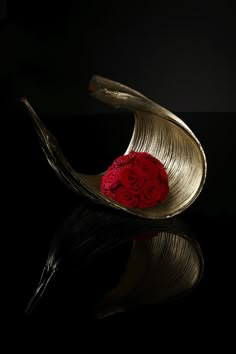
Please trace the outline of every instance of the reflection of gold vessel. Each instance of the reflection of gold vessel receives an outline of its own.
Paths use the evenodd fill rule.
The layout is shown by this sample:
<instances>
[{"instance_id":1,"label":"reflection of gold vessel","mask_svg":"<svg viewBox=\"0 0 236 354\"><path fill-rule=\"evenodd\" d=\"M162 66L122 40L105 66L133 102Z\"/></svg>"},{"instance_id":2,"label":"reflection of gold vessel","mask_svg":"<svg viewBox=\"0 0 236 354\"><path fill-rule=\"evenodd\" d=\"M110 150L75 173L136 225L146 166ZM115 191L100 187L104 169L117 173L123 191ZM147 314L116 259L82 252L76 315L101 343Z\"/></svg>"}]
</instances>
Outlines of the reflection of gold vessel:
<instances>
[{"instance_id":1,"label":"reflection of gold vessel","mask_svg":"<svg viewBox=\"0 0 236 354\"><path fill-rule=\"evenodd\" d=\"M97 318L103 318L116 313L125 311L138 305L158 303L169 300L186 293L197 286L203 274L204 267L204 263L201 250L198 244L184 234L173 233L169 232L159 232L156 236L149 240L140 241L134 242L132 251L125 270L119 282L103 299L99 305L97 311Z\"/></svg>"},{"instance_id":2,"label":"reflection of gold vessel","mask_svg":"<svg viewBox=\"0 0 236 354\"><path fill-rule=\"evenodd\" d=\"M90 88L92 96L104 102L113 106L129 109L135 113L135 124L132 137L126 152L128 154L131 150L140 151L146 151L160 160L164 165L169 176L169 181L170 191L168 197L163 203L151 208L145 209L134 209L128 208L114 201L103 195L100 191L101 174L97 175L86 175L74 171L65 158L58 146L55 138L45 127L25 98L22 99L32 118L41 142L42 147L51 166L66 185L75 191L88 197L96 202L104 204L117 209L123 210L141 217L155 219L162 219L176 215L183 211L191 205L198 196L202 189L205 181L207 165L204 152L198 140L186 124L172 113L155 103L136 91L119 83L95 75L90 82Z\"/></svg>"}]
</instances>

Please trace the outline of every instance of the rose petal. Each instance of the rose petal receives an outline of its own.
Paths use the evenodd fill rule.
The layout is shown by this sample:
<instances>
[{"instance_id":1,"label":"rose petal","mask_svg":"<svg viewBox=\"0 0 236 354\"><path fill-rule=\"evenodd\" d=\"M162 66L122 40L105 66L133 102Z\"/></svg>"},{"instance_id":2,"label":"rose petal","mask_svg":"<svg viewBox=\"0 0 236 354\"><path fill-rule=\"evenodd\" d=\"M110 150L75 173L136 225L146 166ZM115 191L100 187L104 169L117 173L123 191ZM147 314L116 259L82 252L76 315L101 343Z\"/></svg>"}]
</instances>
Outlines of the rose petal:
<instances>
[{"instance_id":1,"label":"rose petal","mask_svg":"<svg viewBox=\"0 0 236 354\"><path fill-rule=\"evenodd\" d=\"M139 168L135 167L136 166L132 167L129 165L127 165L120 170L119 180L121 184L125 187L129 189L135 190L136 192L139 191L142 180L140 179L140 175L142 172Z\"/></svg>"},{"instance_id":2,"label":"rose petal","mask_svg":"<svg viewBox=\"0 0 236 354\"><path fill-rule=\"evenodd\" d=\"M124 205L131 208L136 208L138 205L138 199L137 195L130 190L126 188L121 186L120 188L119 186L115 192L115 200Z\"/></svg>"},{"instance_id":3,"label":"rose petal","mask_svg":"<svg viewBox=\"0 0 236 354\"><path fill-rule=\"evenodd\" d=\"M103 191L113 189L117 186L118 186L119 180L119 172L116 170L110 170L102 177L101 184L101 191Z\"/></svg>"},{"instance_id":4,"label":"rose petal","mask_svg":"<svg viewBox=\"0 0 236 354\"><path fill-rule=\"evenodd\" d=\"M165 200L169 192L168 180L168 176L163 164L153 156L146 152L139 152L131 151L129 154L118 157L108 169L106 173L102 178L101 183L101 190L104 194L126 206L134 208L135 207L146 208L151 207Z\"/></svg>"},{"instance_id":5,"label":"rose petal","mask_svg":"<svg viewBox=\"0 0 236 354\"><path fill-rule=\"evenodd\" d=\"M156 181L149 181L144 184L140 197L139 207L141 208L145 208L155 206L159 200L161 195L160 185L161 184Z\"/></svg>"}]
</instances>

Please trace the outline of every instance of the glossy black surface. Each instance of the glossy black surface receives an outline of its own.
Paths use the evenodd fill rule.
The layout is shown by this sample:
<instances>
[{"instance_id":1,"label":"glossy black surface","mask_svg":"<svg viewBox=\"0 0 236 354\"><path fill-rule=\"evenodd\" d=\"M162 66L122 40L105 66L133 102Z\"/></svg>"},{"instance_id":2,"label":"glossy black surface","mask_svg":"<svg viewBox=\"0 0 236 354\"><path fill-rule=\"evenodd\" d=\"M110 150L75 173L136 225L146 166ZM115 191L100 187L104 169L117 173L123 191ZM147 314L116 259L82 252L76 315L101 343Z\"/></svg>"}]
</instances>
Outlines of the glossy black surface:
<instances>
[{"instance_id":1,"label":"glossy black surface","mask_svg":"<svg viewBox=\"0 0 236 354\"><path fill-rule=\"evenodd\" d=\"M222 352L228 352L230 332L229 319L233 310L232 294L235 276L235 187L236 113L223 113L236 110L235 89L235 30L233 9L226 2L212 5L200 1L172 6L167 2L137 3L135 7L120 3L97 2L93 7L89 2L68 1L63 3L43 0L38 3L23 0L16 3L5 0L0 8L0 38L1 42L0 69L0 103L1 257L3 261L1 283L1 316L4 339L6 331L9 338L2 352L24 352L42 354L62 352L66 353L109 352L128 349L134 351L143 344L145 353L175 350L188 351L222 346ZM88 282L85 274L81 281L86 285L80 299L90 300L76 312L67 289L74 284L65 273L51 288L33 316L26 317L24 310L35 289L46 258L52 236L66 217L80 200L63 186L45 160L30 120L16 102L21 96L26 95L40 116L56 136L73 166L87 173L101 172L120 154L124 152L132 132L133 119L130 114L115 112L90 100L87 93L88 81L95 72L134 87L172 111L186 111L177 113L197 135L205 150L208 163L208 176L202 194L182 217L200 244L205 258L205 272L201 283L191 295L175 302L162 305L149 306L133 312L112 317L100 322L93 321L87 311L94 300L119 274L116 261L120 261L119 252L108 256L98 267L89 269L92 281ZM108 110L113 113L106 115L95 115Z\"/></svg>"},{"instance_id":2,"label":"glossy black surface","mask_svg":"<svg viewBox=\"0 0 236 354\"><path fill-rule=\"evenodd\" d=\"M62 345L69 353L78 347L90 348L94 345L102 350L112 350L107 341L108 335L116 346L130 345L137 349L140 340L150 346L155 345L158 336L159 345L171 346L170 337L177 342L179 348L185 337L199 345L212 337L209 328L219 335L226 311L230 311L232 252L234 241L235 194L233 177L235 173L234 159L235 143L234 123L236 118L235 114L199 113L189 113L179 114L197 135L205 150L208 162L208 177L202 193L198 199L180 218L188 225L201 246L205 261L205 272L201 283L189 296L172 303L144 307L130 313L117 315L100 322L92 320L91 306L96 298L106 291L108 284L114 284L122 267L125 251L118 251L106 257L81 277L82 291L79 291L80 301L84 301L84 305L75 306L75 293L69 291L73 285L74 280L66 273L56 280L36 311L29 317L25 316L24 310L35 289L46 258L52 236L67 216L81 200L61 184L47 162L41 150L30 120L17 104L14 115L8 113L1 119L1 150L2 254L4 261L4 281L2 285L7 319L11 321L10 332L19 337L24 348L30 352L41 353L56 352ZM72 164L81 171L92 173L103 171L115 157L124 152L132 131L133 117L128 113L113 113L109 115L91 116L67 116L41 117L54 133ZM87 274L92 277L88 282ZM124 343L127 336L128 344Z\"/></svg>"}]
</instances>

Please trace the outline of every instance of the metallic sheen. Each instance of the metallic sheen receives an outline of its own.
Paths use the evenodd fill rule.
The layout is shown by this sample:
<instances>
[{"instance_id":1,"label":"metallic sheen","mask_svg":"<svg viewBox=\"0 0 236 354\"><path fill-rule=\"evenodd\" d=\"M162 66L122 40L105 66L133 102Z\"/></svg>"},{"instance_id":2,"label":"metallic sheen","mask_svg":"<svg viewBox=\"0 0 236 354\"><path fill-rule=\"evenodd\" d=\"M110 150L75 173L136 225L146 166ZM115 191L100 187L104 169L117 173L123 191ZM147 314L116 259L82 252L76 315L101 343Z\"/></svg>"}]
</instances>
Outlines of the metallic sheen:
<instances>
[{"instance_id":1,"label":"metallic sheen","mask_svg":"<svg viewBox=\"0 0 236 354\"><path fill-rule=\"evenodd\" d=\"M182 120L166 109L134 90L117 82L98 76L93 76L89 86L92 96L99 100L118 108L124 108L133 111L135 116L135 123L132 137L127 149L124 153L128 154L131 150L147 152L159 159L164 165L168 173L170 190L168 197L163 203L159 204L154 207L145 209L136 209L128 208L114 201L103 195L100 191L101 178L104 173L96 175L87 175L77 172L71 167L61 151L55 138L45 127L25 97L22 101L29 112L40 140L41 145L49 163L61 180L74 191L87 197L98 203L104 204L113 208L122 210L140 217L155 219L163 219L174 216L182 212L190 206L196 199L199 195L202 189L206 178L207 164L205 155L202 147L196 136ZM90 132L84 132L89 135Z\"/></svg>"},{"instance_id":2,"label":"metallic sheen","mask_svg":"<svg viewBox=\"0 0 236 354\"><path fill-rule=\"evenodd\" d=\"M133 248L125 270L118 284L108 293L105 296L98 306L97 313L97 318L103 318L116 313L125 311L142 304L152 304L170 300L177 297L182 296L197 286L202 277L204 269L204 262L201 249L196 241L189 238L187 235L183 234L168 232L159 232L156 236L149 240L134 242Z\"/></svg>"}]
</instances>

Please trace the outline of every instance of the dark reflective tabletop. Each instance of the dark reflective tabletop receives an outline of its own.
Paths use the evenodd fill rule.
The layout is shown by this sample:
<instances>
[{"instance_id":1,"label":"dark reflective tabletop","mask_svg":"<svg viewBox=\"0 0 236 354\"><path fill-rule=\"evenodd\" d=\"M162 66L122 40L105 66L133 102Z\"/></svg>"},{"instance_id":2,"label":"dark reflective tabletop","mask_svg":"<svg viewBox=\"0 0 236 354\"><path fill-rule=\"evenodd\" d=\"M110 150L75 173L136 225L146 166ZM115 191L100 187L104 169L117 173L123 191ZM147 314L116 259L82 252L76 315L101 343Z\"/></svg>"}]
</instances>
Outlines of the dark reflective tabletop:
<instances>
[{"instance_id":1,"label":"dark reflective tabletop","mask_svg":"<svg viewBox=\"0 0 236 354\"><path fill-rule=\"evenodd\" d=\"M3 278L4 311L14 338L18 337L25 349L35 353L53 353L63 347L69 353L78 346L83 354L90 350L95 341L98 349L112 351L112 347L130 346L136 350L142 341L148 348L157 345L165 345L168 350L176 342L179 349L188 340L198 346L220 333L226 312L232 311L230 303L232 282L232 253L234 241L235 191L234 187L235 113L178 113L199 138L205 150L208 163L208 174L205 186L197 201L181 216L181 222L191 230L189 236L196 238L202 250L205 264L204 275L199 285L187 296L167 303L142 306L136 309L100 320L94 320L91 309L98 298L117 282L131 247L129 243L103 256L96 264L83 271L80 280L81 291L78 292L78 304L73 288L74 280L66 272L52 284L50 290L32 315L26 316L24 312L27 304L34 291L47 256L52 237L66 218L83 201L64 186L57 178L48 164L41 150L30 120L17 104L13 115L9 113L1 118L1 149L2 253L4 261ZM133 125L133 114L112 112L111 114L83 116L43 116L44 122L54 133L72 165L81 172L90 173L98 173L104 170L116 156L124 153L132 133ZM110 337L112 345L107 341Z\"/></svg>"}]
</instances>

